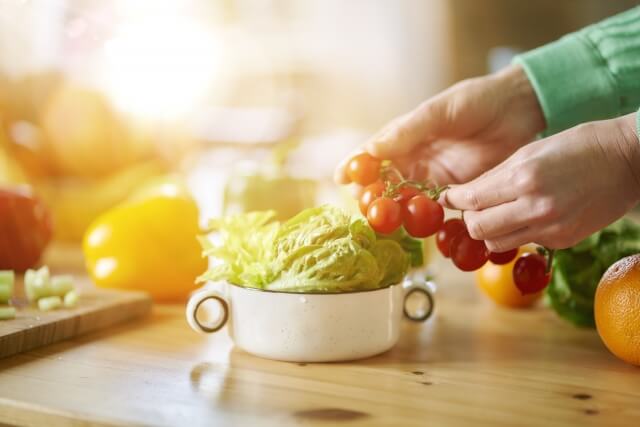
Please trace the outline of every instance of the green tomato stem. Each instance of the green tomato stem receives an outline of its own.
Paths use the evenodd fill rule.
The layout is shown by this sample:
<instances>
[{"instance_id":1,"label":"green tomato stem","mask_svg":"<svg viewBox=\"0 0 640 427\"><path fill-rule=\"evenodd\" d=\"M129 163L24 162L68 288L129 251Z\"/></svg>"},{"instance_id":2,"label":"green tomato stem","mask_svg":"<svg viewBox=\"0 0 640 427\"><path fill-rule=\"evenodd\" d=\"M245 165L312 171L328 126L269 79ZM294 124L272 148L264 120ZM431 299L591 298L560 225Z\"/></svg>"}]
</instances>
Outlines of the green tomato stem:
<instances>
[{"instance_id":1,"label":"green tomato stem","mask_svg":"<svg viewBox=\"0 0 640 427\"><path fill-rule=\"evenodd\" d=\"M547 261L546 272L547 274L551 272L555 251L554 249L545 248L547 252Z\"/></svg>"}]
</instances>

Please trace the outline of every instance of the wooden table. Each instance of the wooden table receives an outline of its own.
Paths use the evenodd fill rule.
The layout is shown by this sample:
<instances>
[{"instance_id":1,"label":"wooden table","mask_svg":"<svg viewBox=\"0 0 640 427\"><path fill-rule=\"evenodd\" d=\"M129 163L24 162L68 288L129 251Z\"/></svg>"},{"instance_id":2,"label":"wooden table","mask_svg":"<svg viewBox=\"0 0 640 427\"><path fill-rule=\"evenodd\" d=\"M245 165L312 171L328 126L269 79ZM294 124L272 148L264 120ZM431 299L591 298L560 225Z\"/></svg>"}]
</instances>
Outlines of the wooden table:
<instances>
[{"instance_id":1,"label":"wooden table","mask_svg":"<svg viewBox=\"0 0 640 427\"><path fill-rule=\"evenodd\" d=\"M456 273L447 265L438 275L437 315L425 324L404 323L400 344L386 354L359 362L328 364L299 364L263 360L234 349L225 332L204 338L188 329L181 306L156 306L148 319L0 360L0 423L50 427L74 425L259 426L315 425L376 426L567 426L571 425L624 426L640 425L640 370L617 360L603 347L595 331L575 329L544 308L518 312L497 308L478 295L471 282L473 276ZM66 271L75 265L63 256L53 262Z\"/></svg>"}]
</instances>

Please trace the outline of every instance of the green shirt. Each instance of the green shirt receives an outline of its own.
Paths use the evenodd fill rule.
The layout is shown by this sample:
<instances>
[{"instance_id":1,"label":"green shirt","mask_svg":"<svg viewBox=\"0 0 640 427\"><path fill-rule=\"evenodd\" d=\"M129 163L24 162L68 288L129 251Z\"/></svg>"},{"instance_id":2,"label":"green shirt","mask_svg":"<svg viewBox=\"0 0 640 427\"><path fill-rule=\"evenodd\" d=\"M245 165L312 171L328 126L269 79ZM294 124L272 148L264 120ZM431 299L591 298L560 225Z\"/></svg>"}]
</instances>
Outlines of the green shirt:
<instances>
[{"instance_id":1,"label":"green shirt","mask_svg":"<svg viewBox=\"0 0 640 427\"><path fill-rule=\"evenodd\" d=\"M516 57L513 61L522 65L532 84L540 102L547 124L546 134L552 134L583 122L617 117L635 111L640 105L640 6L566 36L554 42ZM640 111L638 111L637 123L640 136Z\"/></svg>"}]
</instances>

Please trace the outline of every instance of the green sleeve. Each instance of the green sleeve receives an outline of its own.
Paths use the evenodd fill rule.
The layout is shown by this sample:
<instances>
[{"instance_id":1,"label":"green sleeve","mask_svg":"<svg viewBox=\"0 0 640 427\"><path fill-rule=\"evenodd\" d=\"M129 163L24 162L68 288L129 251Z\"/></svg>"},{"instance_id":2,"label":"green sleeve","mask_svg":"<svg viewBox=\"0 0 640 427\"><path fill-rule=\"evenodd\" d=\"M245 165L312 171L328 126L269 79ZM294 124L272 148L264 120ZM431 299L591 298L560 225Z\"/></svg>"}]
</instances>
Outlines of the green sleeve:
<instances>
[{"instance_id":1,"label":"green sleeve","mask_svg":"<svg viewBox=\"0 0 640 427\"><path fill-rule=\"evenodd\" d=\"M547 124L546 134L552 134L583 122L615 117L633 112L640 106L640 6L566 36L554 42L516 57L514 62L522 65L532 84L540 102Z\"/></svg>"}]
</instances>

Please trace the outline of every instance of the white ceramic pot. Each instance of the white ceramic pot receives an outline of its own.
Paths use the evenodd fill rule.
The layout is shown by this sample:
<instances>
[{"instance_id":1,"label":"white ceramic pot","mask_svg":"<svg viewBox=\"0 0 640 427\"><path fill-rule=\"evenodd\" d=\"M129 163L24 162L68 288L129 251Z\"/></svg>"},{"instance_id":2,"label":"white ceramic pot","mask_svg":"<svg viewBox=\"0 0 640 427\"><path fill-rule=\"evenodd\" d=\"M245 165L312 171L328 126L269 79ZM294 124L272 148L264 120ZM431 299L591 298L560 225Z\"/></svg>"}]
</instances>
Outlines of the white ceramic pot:
<instances>
[{"instance_id":1,"label":"white ceramic pot","mask_svg":"<svg viewBox=\"0 0 640 427\"><path fill-rule=\"evenodd\" d=\"M192 295L186 309L187 321L194 330L204 333L214 333L228 323L229 334L236 346L254 355L277 360L303 362L323 362L351 360L369 357L387 351L395 345L399 337L400 325L403 316L414 321L424 321L433 313L433 284L426 282L407 281L401 284L375 290L339 293L292 293L267 291L236 286L226 283L217 284L219 291L208 286ZM212 323L206 324L199 320L198 312L204 302L211 299L220 305L220 315ZM405 302L413 293L423 297L426 308L418 313L410 313Z\"/></svg>"}]
</instances>

